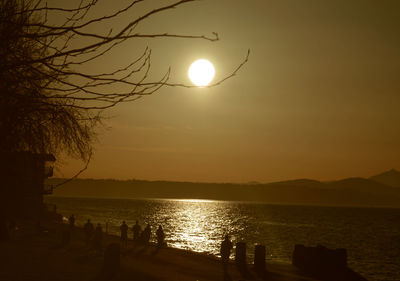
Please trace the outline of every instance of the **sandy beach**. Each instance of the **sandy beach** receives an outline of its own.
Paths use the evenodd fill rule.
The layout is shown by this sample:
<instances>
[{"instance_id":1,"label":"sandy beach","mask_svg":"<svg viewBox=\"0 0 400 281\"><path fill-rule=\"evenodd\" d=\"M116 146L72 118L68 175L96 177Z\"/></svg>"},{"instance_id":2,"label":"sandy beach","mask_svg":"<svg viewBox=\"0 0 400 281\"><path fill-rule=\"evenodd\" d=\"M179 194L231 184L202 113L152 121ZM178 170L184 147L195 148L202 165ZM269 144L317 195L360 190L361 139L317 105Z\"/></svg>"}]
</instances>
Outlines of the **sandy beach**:
<instances>
[{"instance_id":1,"label":"sandy beach","mask_svg":"<svg viewBox=\"0 0 400 281\"><path fill-rule=\"evenodd\" d=\"M35 280L96 280L100 273L103 263L103 253L88 248L84 241L82 228L75 227L71 235L71 243L65 247L61 245L62 230L69 227L58 223L42 223L40 227L32 222L26 222L19 225L17 230L12 233L10 241L1 243L0 262L0 280L16 281ZM172 280L176 281L185 280L263 280L316 280L301 275L294 266L283 264L267 264L267 274L259 277L250 267L246 272L240 272L236 267L233 261L229 264L228 275L224 277L220 260L212 256L168 247L159 249L153 245L147 247L141 246L134 246L131 240L127 248L121 250L121 265L119 271L112 280ZM104 234L103 246L115 242L119 243L119 237Z\"/></svg>"}]
</instances>

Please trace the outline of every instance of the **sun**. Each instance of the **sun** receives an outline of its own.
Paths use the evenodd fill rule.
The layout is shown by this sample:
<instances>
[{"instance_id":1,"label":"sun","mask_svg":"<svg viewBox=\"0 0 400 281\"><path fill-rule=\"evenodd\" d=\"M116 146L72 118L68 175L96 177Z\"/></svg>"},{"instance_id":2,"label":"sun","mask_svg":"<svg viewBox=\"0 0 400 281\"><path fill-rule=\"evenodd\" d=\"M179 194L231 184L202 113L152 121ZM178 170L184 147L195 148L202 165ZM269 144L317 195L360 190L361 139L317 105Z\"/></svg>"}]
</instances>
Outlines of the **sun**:
<instances>
[{"instance_id":1,"label":"sun","mask_svg":"<svg viewBox=\"0 0 400 281\"><path fill-rule=\"evenodd\" d=\"M194 61L190 66L188 71L188 75L191 81L197 86L202 87L206 86L213 80L215 73L215 69L212 63L209 61L205 59L201 59Z\"/></svg>"}]
</instances>

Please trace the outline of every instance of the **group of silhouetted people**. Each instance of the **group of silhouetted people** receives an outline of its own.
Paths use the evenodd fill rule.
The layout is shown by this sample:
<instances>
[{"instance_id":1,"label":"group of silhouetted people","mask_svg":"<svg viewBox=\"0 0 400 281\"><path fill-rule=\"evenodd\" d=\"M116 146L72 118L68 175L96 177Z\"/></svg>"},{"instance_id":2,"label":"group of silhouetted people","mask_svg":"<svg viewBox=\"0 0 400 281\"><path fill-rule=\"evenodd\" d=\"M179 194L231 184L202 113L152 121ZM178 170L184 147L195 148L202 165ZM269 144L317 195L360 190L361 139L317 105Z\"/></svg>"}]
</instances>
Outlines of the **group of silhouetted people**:
<instances>
[{"instance_id":1,"label":"group of silhouetted people","mask_svg":"<svg viewBox=\"0 0 400 281\"><path fill-rule=\"evenodd\" d=\"M102 228L99 222L95 229L89 218L84 226L85 241L88 246L92 245L94 249L101 249L102 245ZM131 230L133 233L133 243L137 245L137 244L141 244L146 246L149 244L151 236L151 228L150 224L147 224L143 231L137 220L136 223L132 226ZM222 241L220 250L221 260L224 272L225 274L227 271L227 267L233 245L228 236L226 235L224 240ZM123 221L120 227L121 238L121 242L123 247L127 248L128 242L128 234L129 228L125 221ZM160 224L156 232L157 242L157 246L161 247L165 245L165 234L161 225ZM71 229L75 227L75 218L72 214L68 219L69 225Z\"/></svg>"},{"instance_id":2,"label":"group of silhouetted people","mask_svg":"<svg viewBox=\"0 0 400 281\"><path fill-rule=\"evenodd\" d=\"M102 248L102 241L103 237L102 228L100 223L97 224L96 229L89 218L83 227L85 239L85 244L95 250L100 251ZM73 214L68 218L69 228L68 235L69 237L67 238L69 241L71 233L75 227L75 217ZM64 241L65 237L63 237Z\"/></svg>"},{"instance_id":3,"label":"group of silhouetted people","mask_svg":"<svg viewBox=\"0 0 400 281\"><path fill-rule=\"evenodd\" d=\"M149 244L151 236L151 228L150 224L147 224L143 231L142 230L141 226L139 224L137 220L134 226L133 224L132 230L133 234L133 240L134 244L141 244L145 245L145 246ZM123 221L120 227L121 235L121 241L123 246L127 248L128 238L128 232L129 228L125 221ZM165 235L163 229L161 225L160 224L156 232L157 240L157 247L161 247L165 244L164 239L165 239Z\"/></svg>"},{"instance_id":4,"label":"group of silhouetted people","mask_svg":"<svg viewBox=\"0 0 400 281\"><path fill-rule=\"evenodd\" d=\"M84 226L84 230L85 240L87 246L91 246L95 249L101 249L102 245L102 228L100 223L97 224L96 229L89 218ZM150 242L151 235L152 233L150 224L147 224L143 231L141 227L137 220L135 224L131 229L133 233L133 244L141 244L147 246ZM123 221L120 227L121 241L123 247L127 248L128 242L128 234L129 228L125 221ZM163 229L160 224L156 232L157 242L157 246L161 247L165 245L165 234ZM75 216L72 214L68 219L69 229L69 233L73 230L75 226Z\"/></svg>"},{"instance_id":5,"label":"group of silhouetted people","mask_svg":"<svg viewBox=\"0 0 400 281\"><path fill-rule=\"evenodd\" d=\"M102 247L102 236L103 236L101 224L99 222L96 227L95 229L93 224L92 224L90 219L88 219L84 226L85 241L88 246L92 246L95 249L100 250Z\"/></svg>"}]
</instances>

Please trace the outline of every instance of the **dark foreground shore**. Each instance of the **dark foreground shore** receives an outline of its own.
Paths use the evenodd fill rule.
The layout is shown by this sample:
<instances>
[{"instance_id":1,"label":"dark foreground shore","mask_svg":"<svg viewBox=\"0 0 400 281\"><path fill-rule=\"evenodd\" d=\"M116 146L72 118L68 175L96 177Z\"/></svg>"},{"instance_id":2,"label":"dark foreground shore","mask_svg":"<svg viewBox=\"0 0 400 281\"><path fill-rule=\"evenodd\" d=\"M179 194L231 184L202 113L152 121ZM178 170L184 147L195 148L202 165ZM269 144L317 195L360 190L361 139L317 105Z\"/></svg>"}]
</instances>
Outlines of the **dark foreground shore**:
<instances>
[{"instance_id":1,"label":"dark foreground shore","mask_svg":"<svg viewBox=\"0 0 400 281\"><path fill-rule=\"evenodd\" d=\"M0 243L0 280L17 281L39 280L43 281L84 280L99 280L103 263L103 251L96 251L87 247L85 243L82 229L76 227L71 234L71 242L67 245L61 245L62 233L68 226L56 223L47 223L40 226L34 223L24 222L11 235L10 241ZM116 274L111 280L185 281L218 280L269 280L273 281L318 280L302 275L294 266L286 264L267 264L267 272L261 275L255 274L250 264L247 270L238 270L233 262L228 267L228 274L224 275L220 260L212 256L168 247L159 249L153 245L147 247L141 246L134 246L131 242L126 249L121 250L120 268ZM103 241L104 246L114 242L119 243L119 237L104 234Z\"/></svg>"}]
</instances>

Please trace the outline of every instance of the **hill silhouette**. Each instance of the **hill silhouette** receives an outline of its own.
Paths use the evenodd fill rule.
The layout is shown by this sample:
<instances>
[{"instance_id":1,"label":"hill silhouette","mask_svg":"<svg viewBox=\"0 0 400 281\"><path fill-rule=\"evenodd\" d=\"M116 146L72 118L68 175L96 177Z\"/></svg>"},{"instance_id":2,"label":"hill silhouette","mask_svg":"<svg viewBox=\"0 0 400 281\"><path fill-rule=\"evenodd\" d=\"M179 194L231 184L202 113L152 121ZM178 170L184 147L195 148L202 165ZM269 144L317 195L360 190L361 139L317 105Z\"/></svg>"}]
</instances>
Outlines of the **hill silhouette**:
<instances>
[{"instance_id":1,"label":"hill silhouette","mask_svg":"<svg viewBox=\"0 0 400 281\"><path fill-rule=\"evenodd\" d=\"M373 176L368 179L370 179L383 184L388 185L386 186L396 187L400 188L400 172L394 169L392 169L392 170L384 172L380 174Z\"/></svg>"},{"instance_id":2,"label":"hill silhouette","mask_svg":"<svg viewBox=\"0 0 400 281\"><path fill-rule=\"evenodd\" d=\"M363 192L367 192L371 194L375 194L377 195L381 194L394 195L394 196L400 192L400 189L392 187L382 183L373 180L362 178L349 178L340 180L326 184L329 188L338 189L345 191L353 190Z\"/></svg>"},{"instance_id":3,"label":"hill silhouette","mask_svg":"<svg viewBox=\"0 0 400 281\"><path fill-rule=\"evenodd\" d=\"M301 179L261 184L256 183L248 184L214 183L178 182L160 181L130 180L96 179L77 179L59 187L54 192L54 196L112 198L165 198L188 199L201 199L239 201L262 202L281 204L321 205L336 206L358 206L381 207L400 207L400 189L377 181L376 177L381 180L386 178L384 173L367 179L363 178L349 178L328 182L322 182L310 179ZM64 179L50 179L49 184L57 184ZM391 179L394 177L386 177Z\"/></svg>"},{"instance_id":4,"label":"hill silhouette","mask_svg":"<svg viewBox=\"0 0 400 281\"><path fill-rule=\"evenodd\" d=\"M322 187L324 184L321 182L316 180L308 179L297 179L293 180L283 181L278 182L270 183L270 185L292 186L303 187Z\"/></svg>"}]
</instances>

